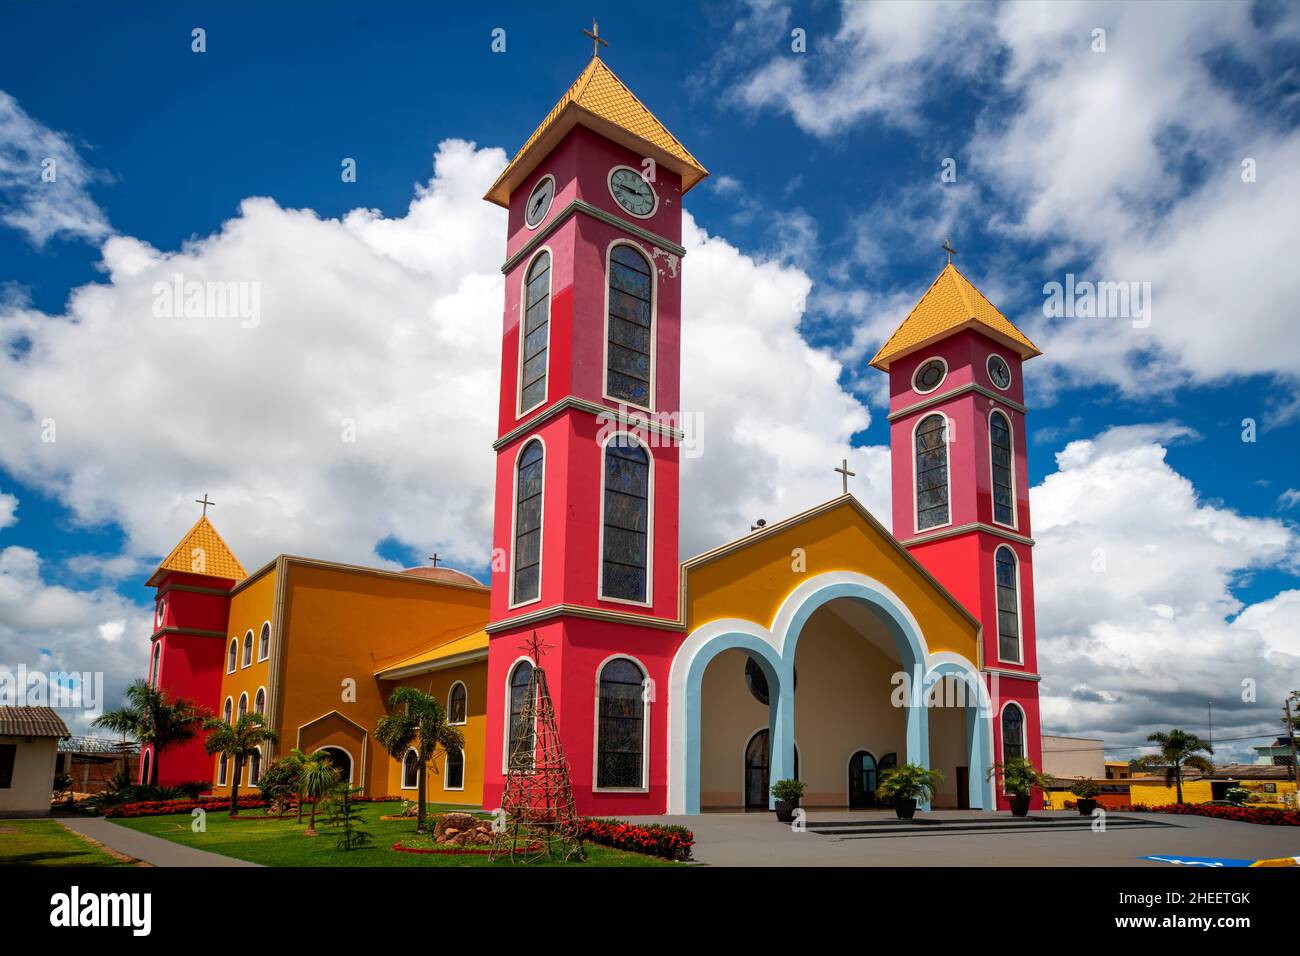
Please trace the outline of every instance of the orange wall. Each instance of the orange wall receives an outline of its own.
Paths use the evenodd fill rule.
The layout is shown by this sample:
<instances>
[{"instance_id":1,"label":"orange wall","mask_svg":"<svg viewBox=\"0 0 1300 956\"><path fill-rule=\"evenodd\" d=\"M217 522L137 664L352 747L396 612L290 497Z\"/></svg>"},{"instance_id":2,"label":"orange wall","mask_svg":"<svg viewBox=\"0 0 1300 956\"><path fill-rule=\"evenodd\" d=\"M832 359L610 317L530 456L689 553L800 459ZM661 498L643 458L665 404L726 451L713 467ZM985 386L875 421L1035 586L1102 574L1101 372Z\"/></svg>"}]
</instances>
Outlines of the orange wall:
<instances>
[{"instance_id":1,"label":"orange wall","mask_svg":"<svg viewBox=\"0 0 1300 956\"><path fill-rule=\"evenodd\" d=\"M223 674L221 691L216 707L217 716L221 716L226 698L232 699L232 720L237 717L240 695L246 693L248 697L248 711L253 712L258 688L265 688L269 698L270 692L269 670L271 657L259 661L259 642L263 623L272 623L270 654L274 655L278 636L275 632L273 617L274 601L277 577L273 567L232 597L227 631L226 648L223 652L221 668ZM235 673L226 673L228 646L232 638L239 642ZM253 634L252 665L243 667L243 642L245 634L251 630ZM240 787L247 786L248 768L246 764L241 774ZM217 758L213 757L213 782L217 781ZM216 792L228 793L228 787L217 787Z\"/></svg>"},{"instance_id":2,"label":"orange wall","mask_svg":"<svg viewBox=\"0 0 1300 956\"><path fill-rule=\"evenodd\" d=\"M437 698L447 707L452 684L457 680L465 684L467 695L466 724L459 726L465 741L465 768L463 789L458 791L445 789L445 756L439 753L426 773L426 801L480 807L482 803L487 677L487 666L486 660L393 682L383 682L385 695L400 686L412 686ZM415 800L417 790L402 788L402 765L389 757L387 793Z\"/></svg>"}]
</instances>

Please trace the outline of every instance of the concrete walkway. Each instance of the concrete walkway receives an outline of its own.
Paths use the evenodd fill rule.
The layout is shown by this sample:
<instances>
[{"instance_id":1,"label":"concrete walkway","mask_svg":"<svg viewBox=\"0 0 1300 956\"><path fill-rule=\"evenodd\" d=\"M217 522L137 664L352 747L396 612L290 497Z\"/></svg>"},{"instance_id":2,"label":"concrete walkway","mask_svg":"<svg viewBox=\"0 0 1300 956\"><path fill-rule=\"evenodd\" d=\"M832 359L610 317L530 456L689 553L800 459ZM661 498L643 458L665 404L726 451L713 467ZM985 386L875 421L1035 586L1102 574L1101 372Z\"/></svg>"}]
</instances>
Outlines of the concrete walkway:
<instances>
[{"instance_id":1,"label":"concrete walkway","mask_svg":"<svg viewBox=\"0 0 1300 956\"><path fill-rule=\"evenodd\" d=\"M103 817L88 817L68 815L53 817L62 825L115 851L157 867L253 867L257 864L197 849L118 825Z\"/></svg>"}]
</instances>

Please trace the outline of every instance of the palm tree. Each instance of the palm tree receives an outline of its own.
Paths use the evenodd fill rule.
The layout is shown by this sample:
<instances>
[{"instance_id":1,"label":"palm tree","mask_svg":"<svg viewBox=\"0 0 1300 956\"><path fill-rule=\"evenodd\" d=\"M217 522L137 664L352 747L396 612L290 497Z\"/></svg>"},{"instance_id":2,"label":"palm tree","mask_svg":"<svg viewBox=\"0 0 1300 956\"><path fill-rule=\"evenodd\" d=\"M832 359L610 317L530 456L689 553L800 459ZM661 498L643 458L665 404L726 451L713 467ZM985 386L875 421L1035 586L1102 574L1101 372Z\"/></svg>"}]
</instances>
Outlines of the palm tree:
<instances>
[{"instance_id":1,"label":"palm tree","mask_svg":"<svg viewBox=\"0 0 1300 956\"><path fill-rule=\"evenodd\" d=\"M301 821L301 808L302 798L311 798L311 815L306 835L316 836L315 823L317 808L321 798L329 794L338 783L340 778L339 771L326 751L318 750L308 755L299 750L295 750L299 760L299 821Z\"/></svg>"},{"instance_id":2,"label":"palm tree","mask_svg":"<svg viewBox=\"0 0 1300 956\"><path fill-rule=\"evenodd\" d=\"M1212 746L1197 736L1174 728L1167 733L1157 732L1149 735L1147 740L1160 746L1159 754L1145 756L1138 762L1145 768L1164 768L1166 772L1166 784L1175 785L1178 805L1184 803L1182 786L1184 766L1209 774L1214 770L1212 762L1199 753L1213 754Z\"/></svg>"},{"instance_id":3,"label":"palm tree","mask_svg":"<svg viewBox=\"0 0 1300 956\"><path fill-rule=\"evenodd\" d=\"M205 751L212 756L218 754L233 760L233 776L231 780L230 816L238 815L238 792L240 775L245 760L258 750L258 745L264 742L275 743L278 734L264 726L264 716L254 712L241 715L233 725L218 717L211 717L204 721L203 728L208 734L205 743Z\"/></svg>"},{"instance_id":4,"label":"palm tree","mask_svg":"<svg viewBox=\"0 0 1300 956\"><path fill-rule=\"evenodd\" d=\"M393 758L404 762L408 750L415 748L418 762L417 779L417 832L423 833L425 829L425 793L426 767L440 749L446 753L459 752L464 746L462 733L459 729L448 724L446 713L437 699L413 687L399 687L389 697L389 707L393 712L378 720L375 735L377 740Z\"/></svg>"},{"instance_id":5,"label":"palm tree","mask_svg":"<svg viewBox=\"0 0 1300 956\"><path fill-rule=\"evenodd\" d=\"M303 804L305 795L303 785L303 772L308 762L315 755L309 755L299 748L295 748L282 758L285 763L293 769L295 782L294 788L297 799L297 822L302 823ZM320 750L315 753L323 755Z\"/></svg>"},{"instance_id":6,"label":"palm tree","mask_svg":"<svg viewBox=\"0 0 1300 956\"><path fill-rule=\"evenodd\" d=\"M124 706L116 710L106 712L92 722L94 726L133 736L142 745L152 745L153 752L149 779L143 783L157 785L161 753L193 738L198 730L198 725L209 713L192 701L182 698L169 701L163 691L138 678L126 689Z\"/></svg>"}]
</instances>

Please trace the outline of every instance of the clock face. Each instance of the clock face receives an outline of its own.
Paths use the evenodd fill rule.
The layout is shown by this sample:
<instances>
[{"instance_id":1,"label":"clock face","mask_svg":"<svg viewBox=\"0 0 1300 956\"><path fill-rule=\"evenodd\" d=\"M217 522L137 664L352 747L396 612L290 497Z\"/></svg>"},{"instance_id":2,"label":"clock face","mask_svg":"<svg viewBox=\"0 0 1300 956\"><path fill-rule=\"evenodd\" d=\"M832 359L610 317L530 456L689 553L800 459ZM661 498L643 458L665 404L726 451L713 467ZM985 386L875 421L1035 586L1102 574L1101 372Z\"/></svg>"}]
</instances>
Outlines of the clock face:
<instances>
[{"instance_id":1,"label":"clock face","mask_svg":"<svg viewBox=\"0 0 1300 956\"><path fill-rule=\"evenodd\" d=\"M946 376L947 370L946 363L941 358L933 358L921 364L917 369L913 379L913 387L916 392L923 394L933 391L941 384Z\"/></svg>"},{"instance_id":2,"label":"clock face","mask_svg":"<svg viewBox=\"0 0 1300 956\"><path fill-rule=\"evenodd\" d=\"M989 375L992 382L1000 389L1007 390L1011 381L1011 374L1008 364L1000 355L990 355L987 365Z\"/></svg>"},{"instance_id":3,"label":"clock face","mask_svg":"<svg viewBox=\"0 0 1300 956\"><path fill-rule=\"evenodd\" d=\"M551 205L555 190L555 180L553 176L547 175L538 182L529 197L525 211L525 221L528 228L536 227L545 217Z\"/></svg>"},{"instance_id":4,"label":"clock face","mask_svg":"<svg viewBox=\"0 0 1300 956\"><path fill-rule=\"evenodd\" d=\"M651 186L638 171L629 167L616 167L611 173L609 179L610 190L617 203L626 211L639 218L647 218L652 215L657 204L657 197Z\"/></svg>"}]
</instances>

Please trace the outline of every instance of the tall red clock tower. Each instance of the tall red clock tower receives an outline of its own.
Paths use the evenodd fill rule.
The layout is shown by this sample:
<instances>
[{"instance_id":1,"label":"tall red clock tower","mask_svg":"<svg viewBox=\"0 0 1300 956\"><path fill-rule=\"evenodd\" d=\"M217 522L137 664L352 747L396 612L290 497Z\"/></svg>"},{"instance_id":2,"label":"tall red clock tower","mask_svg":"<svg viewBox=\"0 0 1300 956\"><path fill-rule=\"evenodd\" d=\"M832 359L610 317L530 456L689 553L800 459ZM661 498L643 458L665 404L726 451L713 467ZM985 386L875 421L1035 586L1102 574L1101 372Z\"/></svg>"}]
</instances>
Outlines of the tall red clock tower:
<instances>
[{"instance_id":1,"label":"tall red clock tower","mask_svg":"<svg viewBox=\"0 0 1300 956\"><path fill-rule=\"evenodd\" d=\"M627 814L661 811L666 801L667 684L671 660L683 637L678 614L679 369L682 196L708 173L599 58L595 56L526 142L484 198L508 209L499 425L496 451L494 539L483 806L499 806L508 762L527 752L518 714L533 664L524 642L537 633L580 813Z\"/></svg>"},{"instance_id":2,"label":"tall red clock tower","mask_svg":"<svg viewBox=\"0 0 1300 956\"><path fill-rule=\"evenodd\" d=\"M994 761L1023 755L1042 768L1034 610L1033 565L1022 363L1041 352L977 290L950 260L921 300L870 363L889 374L893 518L893 535L982 622L981 671L991 691ZM1009 805L999 792L999 806Z\"/></svg>"}]
</instances>

